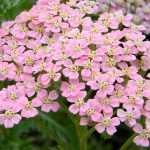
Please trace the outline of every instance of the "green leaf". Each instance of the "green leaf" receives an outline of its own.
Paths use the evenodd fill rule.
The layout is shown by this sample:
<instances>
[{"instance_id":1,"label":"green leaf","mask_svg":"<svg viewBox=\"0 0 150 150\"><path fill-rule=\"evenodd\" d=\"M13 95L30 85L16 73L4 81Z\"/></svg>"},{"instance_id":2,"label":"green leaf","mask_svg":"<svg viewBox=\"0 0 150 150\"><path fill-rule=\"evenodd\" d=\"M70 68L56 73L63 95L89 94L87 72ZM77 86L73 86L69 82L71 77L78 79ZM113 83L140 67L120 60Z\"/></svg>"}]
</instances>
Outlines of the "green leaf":
<instances>
[{"instance_id":1,"label":"green leaf","mask_svg":"<svg viewBox=\"0 0 150 150\"><path fill-rule=\"evenodd\" d=\"M7 20L9 20L15 18L18 14L24 10L27 10L31 8L32 6L36 1L37 0L0 0L0 22Z\"/></svg>"},{"instance_id":2,"label":"green leaf","mask_svg":"<svg viewBox=\"0 0 150 150\"><path fill-rule=\"evenodd\" d=\"M74 150L78 150L78 140L76 135L74 126L71 122L71 120L66 116L67 117L62 116L67 114L59 113L54 113L55 117L52 117L53 114L50 114L40 113L40 116L43 120L48 122L48 128L51 132L49 133L50 135L52 131L53 137L58 137L57 138L57 139L55 138L55 139L59 145L63 147L60 147L62 148L60 149L65 148L65 150L70 150L68 149ZM62 122L62 118L66 118L63 120ZM60 120L61 122L58 121Z\"/></svg>"}]
</instances>

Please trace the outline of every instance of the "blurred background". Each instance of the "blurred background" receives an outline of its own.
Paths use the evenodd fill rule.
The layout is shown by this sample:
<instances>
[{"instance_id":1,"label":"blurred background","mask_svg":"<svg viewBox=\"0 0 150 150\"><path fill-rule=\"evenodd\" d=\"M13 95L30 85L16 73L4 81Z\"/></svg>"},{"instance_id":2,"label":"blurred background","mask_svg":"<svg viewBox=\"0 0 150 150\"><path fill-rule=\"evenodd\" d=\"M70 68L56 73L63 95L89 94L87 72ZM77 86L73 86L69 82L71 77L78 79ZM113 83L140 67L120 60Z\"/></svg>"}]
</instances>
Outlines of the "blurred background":
<instances>
[{"instance_id":1,"label":"blurred background","mask_svg":"<svg viewBox=\"0 0 150 150\"><path fill-rule=\"evenodd\" d=\"M0 125L0 150L82 150L82 141L79 140L79 137L84 135L86 130L89 130L85 127L77 127L75 123L70 119L75 116L68 115L67 111L63 110L57 113L51 113L47 114L43 113L37 117L32 119L24 120L18 125L11 129L6 129ZM112 137L107 136L109 135L103 134L99 134L95 132L92 135L88 140L88 146L87 150L119 150L121 146L132 134L130 130L124 126L120 126L117 133ZM36 2L36 0L0 0L0 23L6 20L10 20L14 18L18 14L22 11L30 9ZM131 143L130 147L125 150L150 150L150 148L141 148L136 146L135 144ZM76 118L77 123L78 125L78 118Z\"/></svg>"}]
</instances>

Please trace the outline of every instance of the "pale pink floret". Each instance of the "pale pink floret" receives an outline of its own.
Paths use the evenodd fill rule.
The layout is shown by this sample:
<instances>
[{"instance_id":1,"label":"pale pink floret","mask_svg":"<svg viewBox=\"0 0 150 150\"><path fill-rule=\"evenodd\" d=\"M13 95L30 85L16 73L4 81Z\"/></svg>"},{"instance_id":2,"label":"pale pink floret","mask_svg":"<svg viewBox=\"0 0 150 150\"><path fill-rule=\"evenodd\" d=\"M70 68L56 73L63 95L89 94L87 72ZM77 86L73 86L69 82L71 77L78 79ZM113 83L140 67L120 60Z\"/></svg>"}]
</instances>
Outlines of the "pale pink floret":
<instances>
[{"instance_id":1,"label":"pale pink floret","mask_svg":"<svg viewBox=\"0 0 150 150\"><path fill-rule=\"evenodd\" d=\"M38 111L35 107L32 101L30 101L26 98L27 99L23 99L22 102L23 107L21 111L21 116L27 118L29 118L34 117L38 115Z\"/></svg>"},{"instance_id":2,"label":"pale pink floret","mask_svg":"<svg viewBox=\"0 0 150 150\"><path fill-rule=\"evenodd\" d=\"M12 27L11 31L10 31L13 36L19 39L23 39L27 36L28 28L26 25L27 24L16 24Z\"/></svg>"},{"instance_id":3,"label":"pale pink floret","mask_svg":"<svg viewBox=\"0 0 150 150\"><path fill-rule=\"evenodd\" d=\"M137 68L133 66L129 66L125 63L120 63L119 66L121 68L123 75L125 75L129 77L134 80L137 80L139 76L138 75L138 69Z\"/></svg>"},{"instance_id":4,"label":"pale pink floret","mask_svg":"<svg viewBox=\"0 0 150 150\"><path fill-rule=\"evenodd\" d=\"M23 46L18 46L16 42L13 43L13 40L12 43L9 44L8 42L8 45L5 45L2 47L5 52L3 56L4 60L9 61L14 61L19 64L22 64L22 60L23 56L22 56L25 49L25 47Z\"/></svg>"},{"instance_id":5,"label":"pale pink floret","mask_svg":"<svg viewBox=\"0 0 150 150\"><path fill-rule=\"evenodd\" d=\"M18 124L21 120L22 119L21 115L14 111L8 110L6 111L4 112L6 113L0 114L0 124L3 124L5 128L10 128L14 127L14 125Z\"/></svg>"},{"instance_id":6,"label":"pale pink floret","mask_svg":"<svg viewBox=\"0 0 150 150\"><path fill-rule=\"evenodd\" d=\"M55 101L58 97L58 95L56 91L54 90L49 92L49 93L45 90L40 91L37 96L37 97L32 100L33 105L37 107L41 107L41 110L45 112L51 112L49 111L57 112L59 110L60 106L58 102L56 101Z\"/></svg>"},{"instance_id":7,"label":"pale pink floret","mask_svg":"<svg viewBox=\"0 0 150 150\"><path fill-rule=\"evenodd\" d=\"M15 78L16 72L15 73L16 69L16 68L14 64L13 63L1 62L0 63L0 80L3 81L7 79L12 80Z\"/></svg>"},{"instance_id":8,"label":"pale pink floret","mask_svg":"<svg viewBox=\"0 0 150 150\"><path fill-rule=\"evenodd\" d=\"M112 135L117 131L116 127L120 124L120 122L119 118L115 117L111 118L113 117L110 115L103 115L105 116L101 116L99 120L99 122L100 123L96 124L95 128L97 132L102 133L105 131L110 135Z\"/></svg>"},{"instance_id":9,"label":"pale pink floret","mask_svg":"<svg viewBox=\"0 0 150 150\"><path fill-rule=\"evenodd\" d=\"M91 81L87 82L87 86L88 85L92 88L90 89L97 90L98 90L96 94L96 95L100 97L105 97L108 93L108 95L112 93L114 89L113 83L110 81L108 76L106 75L100 75L97 80L93 81Z\"/></svg>"},{"instance_id":10,"label":"pale pink floret","mask_svg":"<svg viewBox=\"0 0 150 150\"><path fill-rule=\"evenodd\" d=\"M63 70L63 72L64 76L68 77L70 79L78 79L79 75L79 66L75 64L70 60L65 64L66 69L65 67Z\"/></svg>"},{"instance_id":11,"label":"pale pink floret","mask_svg":"<svg viewBox=\"0 0 150 150\"><path fill-rule=\"evenodd\" d=\"M26 96L24 90L24 88L23 87L18 85L19 86L11 85L13 86L8 86L8 88L7 89L3 89L3 97L1 99L5 105L5 108L9 109L10 108L16 111L18 111L22 110L23 107L22 102L25 98L26 100Z\"/></svg>"},{"instance_id":12,"label":"pale pink floret","mask_svg":"<svg viewBox=\"0 0 150 150\"><path fill-rule=\"evenodd\" d=\"M90 99L82 106L81 106L79 115L80 114L82 116L86 116L90 118L91 120L96 122L99 121L101 114L101 109L98 103L95 99Z\"/></svg>"},{"instance_id":13,"label":"pale pink floret","mask_svg":"<svg viewBox=\"0 0 150 150\"><path fill-rule=\"evenodd\" d=\"M95 96L96 101L99 103L99 106L103 112L107 114L107 113L110 114L113 112L113 108L115 108L119 107L120 103L118 100L112 97L113 98L109 97L111 98L105 97L103 97Z\"/></svg>"},{"instance_id":14,"label":"pale pink floret","mask_svg":"<svg viewBox=\"0 0 150 150\"><path fill-rule=\"evenodd\" d=\"M32 97L35 93L39 91L43 88L39 81L36 82L34 78L31 76L27 76L29 75L23 77L24 81L23 79L23 84L25 88L25 93L26 93L28 97Z\"/></svg>"},{"instance_id":15,"label":"pale pink floret","mask_svg":"<svg viewBox=\"0 0 150 150\"><path fill-rule=\"evenodd\" d=\"M51 63L53 62L48 62L46 65L44 70L46 71L46 74L42 74L39 79L40 79L41 84L46 86L53 80L54 81L58 81L60 79L61 75L59 72L61 70L61 66L60 66L56 64Z\"/></svg>"},{"instance_id":16,"label":"pale pink floret","mask_svg":"<svg viewBox=\"0 0 150 150\"><path fill-rule=\"evenodd\" d=\"M72 103L69 107L69 111L73 113L74 114L78 114L76 113L80 112L80 108L84 105L85 102L84 99L86 95L86 92L84 91L80 91L77 96L68 97L67 100Z\"/></svg>"},{"instance_id":17,"label":"pale pink floret","mask_svg":"<svg viewBox=\"0 0 150 150\"><path fill-rule=\"evenodd\" d=\"M85 86L86 85L82 82L77 81L79 80L71 80L68 82L62 82L61 88L62 94L62 96L66 97L70 97L77 96L78 95L80 91L84 90Z\"/></svg>"},{"instance_id":18,"label":"pale pink floret","mask_svg":"<svg viewBox=\"0 0 150 150\"><path fill-rule=\"evenodd\" d=\"M141 146L148 147L149 145L150 131L147 129L143 129L143 128L140 124L136 124L138 125L134 125L136 126L132 129L137 133L139 134L134 138L134 142L138 145Z\"/></svg>"},{"instance_id":19,"label":"pale pink floret","mask_svg":"<svg viewBox=\"0 0 150 150\"><path fill-rule=\"evenodd\" d=\"M126 111L122 109L118 109L117 111L117 115L120 119L123 123L124 122L131 127L135 125L138 118L139 119L141 117L141 113L140 110L136 109L138 110L132 109L131 107L127 107L129 108L126 108Z\"/></svg>"}]
</instances>

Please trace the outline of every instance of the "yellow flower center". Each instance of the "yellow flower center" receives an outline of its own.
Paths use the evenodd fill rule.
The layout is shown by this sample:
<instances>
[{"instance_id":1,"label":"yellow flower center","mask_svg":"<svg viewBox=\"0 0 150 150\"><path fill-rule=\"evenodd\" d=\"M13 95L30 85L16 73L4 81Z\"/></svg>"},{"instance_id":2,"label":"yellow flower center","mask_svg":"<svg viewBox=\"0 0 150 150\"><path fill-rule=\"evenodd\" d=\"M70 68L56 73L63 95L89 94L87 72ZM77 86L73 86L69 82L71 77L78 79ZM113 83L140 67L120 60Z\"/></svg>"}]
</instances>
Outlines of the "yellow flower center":
<instances>
[{"instance_id":1,"label":"yellow flower center","mask_svg":"<svg viewBox=\"0 0 150 150\"><path fill-rule=\"evenodd\" d=\"M25 107L27 108L25 109L31 109L32 107L32 101L28 101Z\"/></svg>"},{"instance_id":2,"label":"yellow flower center","mask_svg":"<svg viewBox=\"0 0 150 150\"><path fill-rule=\"evenodd\" d=\"M2 75L6 75L8 72L8 68L4 67L2 68L0 68L0 72Z\"/></svg>"},{"instance_id":3,"label":"yellow flower center","mask_svg":"<svg viewBox=\"0 0 150 150\"><path fill-rule=\"evenodd\" d=\"M34 89L35 87L35 91L39 91L41 88L41 84L38 82L36 83Z\"/></svg>"},{"instance_id":4,"label":"yellow flower center","mask_svg":"<svg viewBox=\"0 0 150 150\"><path fill-rule=\"evenodd\" d=\"M76 100L75 104L79 107L83 105L84 104L84 100L83 99L80 99Z\"/></svg>"},{"instance_id":5,"label":"yellow flower center","mask_svg":"<svg viewBox=\"0 0 150 150\"><path fill-rule=\"evenodd\" d=\"M111 122L112 121L108 118L104 118L102 121L102 125L106 127L110 126Z\"/></svg>"},{"instance_id":6,"label":"yellow flower center","mask_svg":"<svg viewBox=\"0 0 150 150\"><path fill-rule=\"evenodd\" d=\"M107 89L108 85L108 83L106 82L102 82L99 84L99 88L103 90Z\"/></svg>"},{"instance_id":7,"label":"yellow flower center","mask_svg":"<svg viewBox=\"0 0 150 150\"><path fill-rule=\"evenodd\" d=\"M11 94L10 92L10 99L12 100L16 100L17 98L17 97L16 93L12 92Z\"/></svg>"},{"instance_id":8,"label":"yellow flower center","mask_svg":"<svg viewBox=\"0 0 150 150\"><path fill-rule=\"evenodd\" d=\"M122 90L117 89L115 92L115 96L117 97L121 97L123 95L121 91Z\"/></svg>"},{"instance_id":9,"label":"yellow flower center","mask_svg":"<svg viewBox=\"0 0 150 150\"><path fill-rule=\"evenodd\" d=\"M133 115L131 113L127 113L127 117L129 121L130 120L133 119Z\"/></svg>"},{"instance_id":10,"label":"yellow flower center","mask_svg":"<svg viewBox=\"0 0 150 150\"><path fill-rule=\"evenodd\" d=\"M48 74L49 78L53 79L53 77L54 79L56 74L55 71L51 69L52 70L49 70Z\"/></svg>"},{"instance_id":11,"label":"yellow flower center","mask_svg":"<svg viewBox=\"0 0 150 150\"><path fill-rule=\"evenodd\" d=\"M72 70L70 71L77 72L79 71L79 66L73 65L72 65L70 69Z\"/></svg>"},{"instance_id":12,"label":"yellow flower center","mask_svg":"<svg viewBox=\"0 0 150 150\"><path fill-rule=\"evenodd\" d=\"M74 48L75 51L81 51L83 49L79 46L81 45L76 45Z\"/></svg>"},{"instance_id":13,"label":"yellow flower center","mask_svg":"<svg viewBox=\"0 0 150 150\"><path fill-rule=\"evenodd\" d=\"M106 59L106 63L111 67L115 66L116 64L116 62L114 58L109 57Z\"/></svg>"},{"instance_id":14,"label":"yellow flower center","mask_svg":"<svg viewBox=\"0 0 150 150\"><path fill-rule=\"evenodd\" d=\"M89 108L86 113L87 113L88 116L90 116L95 113L95 109L91 108Z\"/></svg>"},{"instance_id":15,"label":"yellow flower center","mask_svg":"<svg viewBox=\"0 0 150 150\"><path fill-rule=\"evenodd\" d=\"M52 101L48 98L45 98L43 101L44 104L50 104L51 102Z\"/></svg>"},{"instance_id":16,"label":"yellow flower center","mask_svg":"<svg viewBox=\"0 0 150 150\"><path fill-rule=\"evenodd\" d=\"M32 57L28 56L25 61L27 65L33 65L34 63L34 61Z\"/></svg>"},{"instance_id":17,"label":"yellow flower center","mask_svg":"<svg viewBox=\"0 0 150 150\"><path fill-rule=\"evenodd\" d=\"M13 112L8 110L7 112L6 110L4 115L8 118L10 118L15 114Z\"/></svg>"}]
</instances>

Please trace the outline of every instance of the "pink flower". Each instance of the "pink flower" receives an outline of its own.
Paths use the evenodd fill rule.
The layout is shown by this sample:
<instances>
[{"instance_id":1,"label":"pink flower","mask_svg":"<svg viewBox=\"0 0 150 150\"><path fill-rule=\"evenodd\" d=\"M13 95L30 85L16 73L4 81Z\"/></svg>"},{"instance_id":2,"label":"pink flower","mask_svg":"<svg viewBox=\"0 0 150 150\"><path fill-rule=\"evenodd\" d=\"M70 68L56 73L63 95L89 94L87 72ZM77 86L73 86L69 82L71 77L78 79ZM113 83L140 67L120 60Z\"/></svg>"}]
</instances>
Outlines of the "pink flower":
<instances>
[{"instance_id":1,"label":"pink flower","mask_svg":"<svg viewBox=\"0 0 150 150\"><path fill-rule=\"evenodd\" d=\"M84 15L80 14L81 13L77 10L73 11L72 11L68 20L69 23L71 27L77 27L81 24L82 18L82 16Z\"/></svg>"},{"instance_id":2,"label":"pink flower","mask_svg":"<svg viewBox=\"0 0 150 150\"><path fill-rule=\"evenodd\" d=\"M69 19L70 15L71 11L72 13L72 8L67 5L64 4L60 5L60 11L59 9L60 17L62 17L63 20L67 21Z\"/></svg>"},{"instance_id":3,"label":"pink flower","mask_svg":"<svg viewBox=\"0 0 150 150\"><path fill-rule=\"evenodd\" d=\"M35 93L39 91L43 88L45 87L42 87L41 83L39 81L35 82L35 79L30 76L24 76L23 84L25 88L25 91L28 97L32 97Z\"/></svg>"},{"instance_id":4,"label":"pink flower","mask_svg":"<svg viewBox=\"0 0 150 150\"><path fill-rule=\"evenodd\" d=\"M42 74L39 79L40 79L41 84L46 86L53 80L54 81L58 81L60 79L61 75L59 72L61 70L61 66L60 66L56 64L52 64L54 63L50 62L48 63L47 63L45 67L45 71L48 72L46 74Z\"/></svg>"},{"instance_id":5,"label":"pink flower","mask_svg":"<svg viewBox=\"0 0 150 150\"><path fill-rule=\"evenodd\" d=\"M128 109L127 107L125 112L123 109L118 109L117 111L117 115L120 119L123 123L124 122L131 127L135 125L136 124L136 120L140 118L141 114L140 110L131 108L132 107L128 107Z\"/></svg>"},{"instance_id":6,"label":"pink flower","mask_svg":"<svg viewBox=\"0 0 150 150\"><path fill-rule=\"evenodd\" d=\"M121 67L122 71L123 74L131 78L132 79L137 80L139 78L138 73L137 75L138 69L136 67L132 66L129 67L126 63L120 63L119 67Z\"/></svg>"},{"instance_id":7,"label":"pink flower","mask_svg":"<svg viewBox=\"0 0 150 150\"><path fill-rule=\"evenodd\" d=\"M16 24L12 27L11 32L11 34L15 37L19 39L24 39L25 38L27 34L25 33L27 33L29 29L28 28L25 24Z\"/></svg>"},{"instance_id":8,"label":"pink flower","mask_svg":"<svg viewBox=\"0 0 150 150\"><path fill-rule=\"evenodd\" d=\"M86 46L85 41L79 40L70 40L66 46L66 49L65 49L67 56L69 56L73 58L79 58L85 55L86 55L89 50L87 47L87 44Z\"/></svg>"},{"instance_id":9,"label":"pink flower","mask_svg":"<svg viewBox=\"0 0 150 150\"><path fill-rule=\"evenodd\" d=\"M19 113L18 115L17 112L9 110L5 111L5 113L1 114L0 115L0 124L2 124L6 127L4 128L10 128L14 127L14 125L18 124L21 120L22 118Z\"/></svg>"},{"instance_id":10,"label":"pink flower","mask_svg":"<svg viewBox=\"0 0 150 150\"><path fill-rule=\"evenodd\" d=\"M120 84L116 84L114 88L115 88L112 95L111 94L110 99L114 99L115 101L119 103L123 103L126 102L127 98L125 91L124 93L125 88L121 85Z\"/></svg>"},{"instance_id":11,"label":"pink flower","mask_svg":"<svg viewBox=\"0 0 150 150\"><path fill-rule=\"evenodd\" d=\"M23 99L22 102L23 107L21 111L21 116L27 118L29 118L34 117L38 115L38 110L35 108L33 103L31 102L33 101L28 101L27 97L26 99Z\"/></svg>"},{"instance_id":12,"label":"pink flower","mask_svg":"<svg viewBox=\"0 0 150 150\"><path fill-rule=\"evenodd\" d=\"M120 24L121 22L124 26L129 27L131 24L132 15L130 14L129 14L125 16L124 15L122 11L120 11L116 12L116 14L117 18Z\"/></svg>"},{"instance_id":13,"label":"pink flower","mask_svg":"<svg viewBox=\"0 0 150 150\"><path fill-rule=\"evenodd\" d=\"M114 89L113 83L109 81L109 77L108 76L104 74L103 76L103 74L99 76L97 80L93 81L91 81L87 82L87 86L88 85L92 88L90 89L97 90L98 90L96 94L96 95L100 97L105 97L108 93L108 95L112 93Z\"/></svg>"},{"instance_id":14,"label":"pink flower","mask_svg":"<svg viewBox=\"0 0 150 150\"><path fill-rule=\"evenodd\" d=\"M37 60L39 61L36 61L33 68L33 71L36 75L36 73L41 72L45 70L46 70L46 61L42 60Z\"/></svg>"},{"instance_id":15,"label":"pink flower","mask_svg":"<svg viewBox=\"0 0 150 150\"><path fill-rule=\"evenodd\" d=\"M149 142L148 138L150 138L150 131L147 129L143 129L141 125L139 124L138 124L133 128L135 132L139 134L140 135L137 135L134 139L134 141L137 145L147 147L149 146Z\"/></svg>"},{"instance_id":16,"label":"pink flower","mask_svg":"<svg viewBox=\"0 0 150 150\"><path fill-rule=\"evenodd\" d=\"M68 24L63 22L62 23L62 18L58 16L54 17L52 17L49 23L45 24L46 28L45 30L48 32L49 31L56 33L60 32L62 28L63 29L68 28Z\"/></svg>"},{"instance_id":17,"label":"pink flower","mask_svg":"<svg viewBox=\"0 0 150 150\"><path fill-rule=\"evenodd\" d=\"M131 96L139 97L140 98L144 96L145 95L146 98L146 95L144 93L144 91L148 88L143 88L146 87L146 82L141 78L140 78L136 80L129 80L125 90L126 95Z\"/></svg>"},{"instance_id":18,"label":"pink flower","mask_svg":"<svg viewBox=\"0 0 150 150\"><path fill-rule=\"evenodd\" d=\"M117 127L120 123L120 122L119 118L115 117L111 118L113 116L109 115L108 116L106 115L102 116L101 116L99 120L99 122L100 123L96 124L95 128L97 132L102 133L106 130L106 131L109 135L113 135L117 130L116 129L116 125Z\"/></svg>"},{"instance_id":19,"label":"pink flower","mask_svg":"<svg viewBox=\"0 0 150 150\"><path fill-rule=\"evenodd\" d=\"M104 113L110 113L110 115L113 111L113 108L118 107L119 107L120 103L117 99L108 97L103 98L101 97L95 96L96 101L99 103L99 106Z\"/></svg>"},{"instance_id":20,"label":"pink flower","mask_svg":"<svg viewBox=\"0 0 150 150\"><path fill-rule=\"evenodd\" d=\"M78 79L79 75L79 66L78 66L75 64L70 60L71 61L68 61L65 65L66 68L63 69L63 74L70 79Z\"/></svg>"},{"instance_id":21,"label":"pink flower","mask_svg":"<svg viewBox=\"0 0 150 150\"><path fill-rule=\"evenodd\" d=\"M108 28L110 27L112 29L117 29L119 24L119 20L118 22L117 18L114 17L110 14L106 12L102 14L99 19L102 23L103 25L104 26Z\"/></svg>"},{"instance_id":22,"label":"pink flower","mask_svg":"<svg viewBox=\"0 0 150 150\"><path fill-rule=\"evenodd\" d=\"M100 111L101 113L101 108L99 107L98 102L94 99L89 99L82 107L81 105L80 112L81 117L82 116L86 116L90 118L91 120L96 122L99 121L101 115Z\"/></svg>"},{"instance_id":23,"label":"pink flower","mask_svg":"<svg viewBox=\"0 0 150 150\"><path fill-rule=\"evenodd\" d=\"M80 112L80 108L84 105L85 102L84 101L85 95L86 97L86 92L84 91L83 91L79 92L80 93L76 96L72 97L68 97L67 100L72 103L69 107L69 111L73 113L74 114L78 114L76 113Z\"/></svg>"},{"instance_id":24,"label":"pink flower","mask_svg":"<svg viewBox=\"0 0 150 150\"><path fill-rule=\"evenodd\" d=\"M24 90L25 92L24 88L18 85L19 86L11 85L13 86L8 86L7 89L3 89L3 96L5 97L2 97L2 101L4 102L1 102L5 105L2 107L6 107L6 109L9 109L10 108L16 111L20 111L21 110L23 106L22 105L22 100L26 99L25 93Z\"/></svg>"},{"instance_id":25,"label":"pink flower","mask_svg":"<svg viewBox=\"0 0 150 150\"><path fill-rule=\"evenodd\" d=\"M22 56L25 49L25 47L23 46L19 46L14 43L10 43L12 44L4 45L3 47L3 51L4 49L5 53L3 57L5 60L10 61L15 61L17 63L21 64L22 63L22 59L20 59Z\"/></svg>"},{"instance_id":26,"label":"pink flower","mask_svg":"<svg viewBox=\"0 0 150 150\"><path fill-rule=\"evenodd\" d=\"M121 83L125 80L122 78L123 74L119 69L113 68L109 70L108 73L108 74L111 78L110 77L110 82L113 82L118 81L116 82Z\"/></svg>"},{"instance_id":27,"label":"pink flower","mask_svg":"<svg viewBox=\"0 0 150 150\"><path fill-rule=\"evenodd\" d=\"M85 84L82 82L77 81L79 80L71 80L68 82L62 82L61 88L62 94L62 96L67 97L73 97L78 95L80 91L84 90L85 88Z\"/></svg>"},{"instance_id":28,"label":"pink flower","mask_svg":"<svg viewBox=\"0 0 150 150\"><path fill-rule=\"evenodd\" d=\"M136 96L130 96L126 99L126 101L124 101L124 103L123 106L124 108L128 108L128 107L135 108L136 109L137 108L137 109L141 109L143 105L144 101L143 98L137 97ZM124 100L125 100L125 99Z\"/></svg>"},{"instance_id":29,"label":"pink flower","mask_svg":"<svg viewBox=\"0 0 150 150\"><path fill-rule=\"evenodd\" d=\"M7 70L9 70L9 66L7 62L0 62L0 80L4 80L7 79L9 71Z\"/></svg>"},{"instance_id":30,"label":"pink flower","mask_svg":"<svg viewBox=\"0 0 150 150\"><path fill-rule=\"evenodd\" d=\"M99 73L100 68L100 64L97 62L96 62L93 60L87 59L86 57L82 59L80 59L75 62L78 66L83 67L82 71L81 72L82 78L85 80L90 80L92 76L92 74L96 73L97 71Z\"/></svg>"},{"instance_id":31,"label":"pink flower","mask_svg":"<svg viewBox=\"0 0 150 150\"><path fill-rule=\"evenodd\" d=\"M41 110L45 112L49 112L51 111L56 112L58 111L60 107L59 103L55 101L58 97L58 95L56 91L55 90L51 91L50 91L48 94L46 90L44 90L40 91L37 95L37 97L32 100L33 105L37 107L41 107Z\"/></svg>"}]
</instances>

